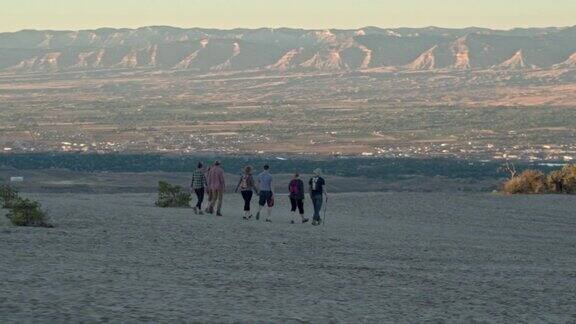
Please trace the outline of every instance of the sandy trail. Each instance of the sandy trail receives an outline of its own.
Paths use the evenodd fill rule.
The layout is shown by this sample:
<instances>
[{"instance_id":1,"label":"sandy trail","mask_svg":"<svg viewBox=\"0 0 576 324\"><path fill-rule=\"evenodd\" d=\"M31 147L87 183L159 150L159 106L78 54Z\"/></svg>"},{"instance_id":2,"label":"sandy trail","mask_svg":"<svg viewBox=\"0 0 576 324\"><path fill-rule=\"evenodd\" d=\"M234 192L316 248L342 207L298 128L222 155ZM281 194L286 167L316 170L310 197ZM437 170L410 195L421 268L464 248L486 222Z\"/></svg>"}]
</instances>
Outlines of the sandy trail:
<instances>
[{"instance_id":1,"label":"sandy trail","mask_svg":"<svg viewBox=\"0 0 576 324\"><path fill-rule=\"evenodd\" d=\"M320 228L288 224L286 197L279 197L273 224L241 220L238 195L225 197L225 217L193 216L189 210L165 210L152 207L155 195L143 194L93 195L83 194L46 194L30 195L42 202L59 227L49 230L11 227L2 215L0 222L0 322L38 321L43 322L165 322L169 321L236 322L410 322L433 321L466 322L480 321L501 322L576 322L576 199L567 196L509 197L475 194L446 194L376 193L372 194L339 194L331 197L328 224Z\"/></svg>"}]
</instances>

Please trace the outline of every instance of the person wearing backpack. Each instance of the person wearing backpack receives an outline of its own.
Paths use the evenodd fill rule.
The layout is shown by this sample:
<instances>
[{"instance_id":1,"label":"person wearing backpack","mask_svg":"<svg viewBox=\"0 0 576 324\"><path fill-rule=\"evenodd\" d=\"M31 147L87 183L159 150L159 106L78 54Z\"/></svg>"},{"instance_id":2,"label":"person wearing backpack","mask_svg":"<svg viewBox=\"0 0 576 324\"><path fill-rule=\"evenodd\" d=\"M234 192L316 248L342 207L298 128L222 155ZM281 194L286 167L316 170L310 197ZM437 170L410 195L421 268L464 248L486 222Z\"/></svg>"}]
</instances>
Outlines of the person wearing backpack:
<instances>
[{"instance_id":1,"label":"person wearing backpack","mask_svg":"<svg viewBox=\"0 0 576 324\"><path fill-rule=\"evenodd\" d=\"M194 172L192 176L191 185L192 190L195 192L197 199L197 203L193 209L195 214L203 215L202 207L203 199L204 201L205 190L207 186L207 182L203 168L202 162L197 163L197 168Z\"/></svg>"},{"instance_id":2,"label":"person wearing backpack","mask_svg":"<svg viewBox=\"0 0 576 324\"><path fill-rule=\"evenodd\" d=\"M243 219L248 220L252 218L251 209L251 202L254 190L258 195L258 192L255 186L254 180L252 174L252 166L246 166L237 186L235 192L240 191L244 202L244 214Z\"/></svg>"},{"instance_id":3,"label":"person wearing backpack","mask_svg":"<svg viewBox=\"0 0 576 324\"><path fill-rule=\"evenodd\" d=\"M320 214L322 208L324 197L325 196L327 202L327 192L325 187L326 183L324 179L321 175L321 169L317 169L313 171L314 175L309 181L310 191L310 195L314 208L314 214L313 218L312 225L317 226L321 224L322 220Z\"/></svg>"},{"instance_id":4,"label":"person wearing backpack","mask_svg":"<svg viewBox=\"0 0 576 324\"><path fill-rule=\"evenodd\" d=\"M300 177L298 172L296 172L293 178L290 182L288 187L289 191L289 195L291 206L291 223L295 225L296 219L296 210L298 209L301 219L301 221L303 224L309 221L304 215L304 206L303 202L304 198L304 182L298 177Z\"/></svg>"}]
</instances>

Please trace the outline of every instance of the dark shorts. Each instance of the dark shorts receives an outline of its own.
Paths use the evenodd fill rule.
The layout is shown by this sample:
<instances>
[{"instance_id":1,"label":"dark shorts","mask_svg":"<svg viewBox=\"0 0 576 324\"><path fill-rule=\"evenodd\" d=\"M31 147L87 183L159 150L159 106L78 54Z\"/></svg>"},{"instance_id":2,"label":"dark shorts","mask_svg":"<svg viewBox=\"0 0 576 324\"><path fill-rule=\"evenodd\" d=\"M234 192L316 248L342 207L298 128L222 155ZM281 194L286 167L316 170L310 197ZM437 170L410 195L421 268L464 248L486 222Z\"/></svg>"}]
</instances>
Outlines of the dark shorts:
<instances>
[{"instance_id":1,"label":"dark shorts","mask_svg":"<svg viewBox=\"0 0 576 324\"><path fill-rule=\"evenodd\" d=\"M291 207L291 211L294 212L298 209L299 212L302 216L304 214L304 210L303 199L298 199L291 197L290 196Z\"/></svg>"},{"instance_id":2,"label":"dark shorts","mask_svg":"<svg viewBox=\"0 0 576 324\"><path fill-rule=\"evenodd\" d=\"M259 205L261 206L270 205L272 198L273 195L271 191L260 191L259 198Z\"/></svg>"}]
</instances>

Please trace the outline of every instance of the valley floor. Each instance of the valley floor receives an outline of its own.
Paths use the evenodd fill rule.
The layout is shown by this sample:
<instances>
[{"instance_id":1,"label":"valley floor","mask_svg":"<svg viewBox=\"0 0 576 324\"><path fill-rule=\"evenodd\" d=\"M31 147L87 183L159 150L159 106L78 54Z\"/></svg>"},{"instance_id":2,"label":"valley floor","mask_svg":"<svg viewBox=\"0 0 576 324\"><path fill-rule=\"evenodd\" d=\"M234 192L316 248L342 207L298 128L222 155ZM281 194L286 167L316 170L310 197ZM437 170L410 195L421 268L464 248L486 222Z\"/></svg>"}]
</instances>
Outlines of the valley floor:
<instances>
[{"instance_id":1,"label":"valley floor","mask_svg":"<svg viewBox=\"0 0 576 324\"><path fill-rule=\"evenodd\" d=\"M154 194L65 194L43 193L26 195L40 200L52 216L57 227L49 230L11 227L4 216L0 216L0 322L166 322L170 321L233 322L412 322L433 321L466 322L480 321L501 322L576 322L576 217L576 198L565 196L525 196L509 197L488 194L402 193L337 194L330 197L326 226L289 225L287 197L278 197L273 223L241 220L239 195L225 196L225 217L193 216L191 210L154 208Z\"/></svg>"}]
</instances>

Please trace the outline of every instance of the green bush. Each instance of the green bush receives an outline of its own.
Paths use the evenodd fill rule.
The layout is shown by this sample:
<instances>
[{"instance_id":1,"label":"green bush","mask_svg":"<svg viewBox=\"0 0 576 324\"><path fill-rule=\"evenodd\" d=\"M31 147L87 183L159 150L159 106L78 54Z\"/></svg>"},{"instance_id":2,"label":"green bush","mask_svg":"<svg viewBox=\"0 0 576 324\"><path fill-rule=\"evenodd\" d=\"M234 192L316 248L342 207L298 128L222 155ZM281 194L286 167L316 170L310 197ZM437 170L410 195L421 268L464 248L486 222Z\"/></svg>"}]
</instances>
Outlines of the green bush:
<instances>
[{"instance_id":1,"label":"green bush","mask_svg":"<svg viewBox=\"0 0 576 324\"><path fill-rule=\"evenodd\" d=\"M184 191L181 186L175 186L163 181L159 181L158 196L157 200L155 204L157 207L168 208L175 208L190 207L191 195L189 192Z\"/></svg>"},{"instance_id":2,"label":"green bush","mask_svg":"<svg viewBox=\"0 0 576 324\"><path fill-rule=\"evenodd\" d=\"M12 187L8 185L3 185L1 186L0 187L0 203L2 204L2 208L11 208L12 204L18 199L18 191Z\"/></svg>"},{"instance_id":3,"label":"green bush","mask_svg":"<svg viewBox=\"0 0 576 324\"><path fill-rule=\"evenodd\" d=\"M48 216L45 212L41 210L41 206L38 202L27 199L17 198L11 205L10 211L7 215L13 225L18 226L43 227L53 227L49 222Z\"/></svg>"}]
</instances>

